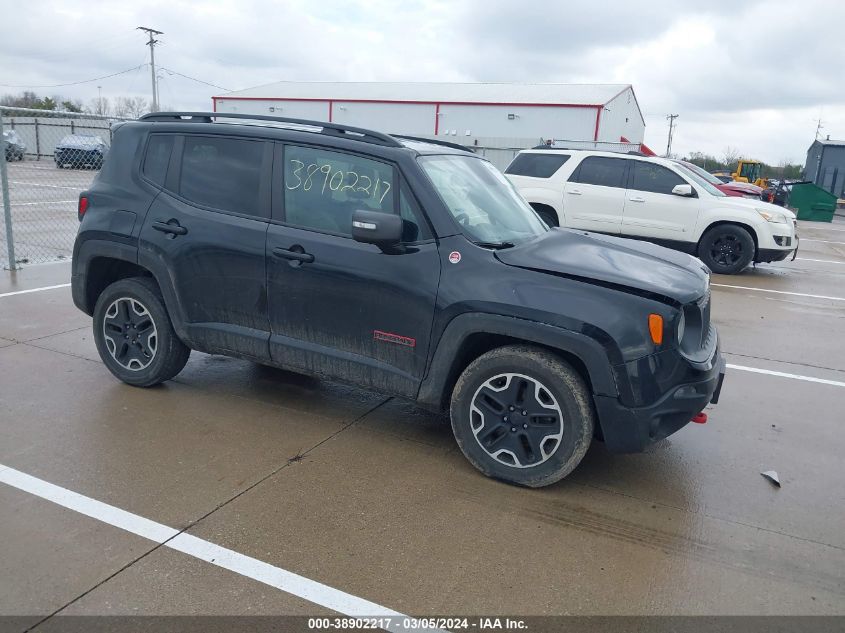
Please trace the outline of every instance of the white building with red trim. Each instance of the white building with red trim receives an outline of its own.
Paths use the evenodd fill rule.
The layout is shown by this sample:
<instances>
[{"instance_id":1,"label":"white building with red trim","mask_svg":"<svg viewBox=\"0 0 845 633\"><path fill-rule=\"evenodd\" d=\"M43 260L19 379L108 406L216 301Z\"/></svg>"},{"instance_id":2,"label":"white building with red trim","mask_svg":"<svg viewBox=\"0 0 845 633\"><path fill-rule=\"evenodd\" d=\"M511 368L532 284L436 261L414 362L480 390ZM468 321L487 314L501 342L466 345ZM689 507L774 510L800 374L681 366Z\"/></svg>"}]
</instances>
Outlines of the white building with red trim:
<instances>
[{"instance_id":1,"label":"white building with red trim","mask_svg":"<svg viewBox=\"0 0 845 633\"><path fill-rule=\"evenodd\" d=\"M339 123L393 133L427 137L447 137L455 142L492 150L491 161L507 164L514 152L499 157L496 152L526 148L545 140L588 142L642 144L645 122L632 86L628 84L568 84L376 82L278 82L213 97L214 110L219 112L261 114Z\"/></svg>"}]
</instances>

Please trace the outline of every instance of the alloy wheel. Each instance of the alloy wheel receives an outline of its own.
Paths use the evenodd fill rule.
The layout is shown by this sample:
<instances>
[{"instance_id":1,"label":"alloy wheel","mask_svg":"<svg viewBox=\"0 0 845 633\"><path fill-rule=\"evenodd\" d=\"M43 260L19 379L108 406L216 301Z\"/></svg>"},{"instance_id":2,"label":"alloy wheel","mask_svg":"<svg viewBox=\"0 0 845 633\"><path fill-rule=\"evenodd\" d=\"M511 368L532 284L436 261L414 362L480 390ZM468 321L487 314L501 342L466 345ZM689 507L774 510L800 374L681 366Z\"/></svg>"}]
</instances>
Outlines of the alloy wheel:
<instances>
[{"instance_id":1,"label":"alloy wheel","mask_svg":"<svg viewBox=\"0 0 845 633\"><path fill-rule=\"evenodd\" d=\"M127 370L140 371L149 366L155 357L158 340L156 326L147 308L135 298L121 297L111 303L105 313L103 324L104 339L109 352L115 361Z\"/></svg>"},{"instance_id":2,"label":"alloy wheel","mask_svg":"<svg viewBox=\"0 0 845 633\"><path fill-rule=\"evenodd\" d=\"M515 373L504 373L495 376L484 382L475 392L470 407L470 422L473 434L480 447L490 456L504 465L519 468L534 467L548 460L561 444L563 433L563 415L559 404L548 387L535 378Z\"/></svg>"}]
</instances>

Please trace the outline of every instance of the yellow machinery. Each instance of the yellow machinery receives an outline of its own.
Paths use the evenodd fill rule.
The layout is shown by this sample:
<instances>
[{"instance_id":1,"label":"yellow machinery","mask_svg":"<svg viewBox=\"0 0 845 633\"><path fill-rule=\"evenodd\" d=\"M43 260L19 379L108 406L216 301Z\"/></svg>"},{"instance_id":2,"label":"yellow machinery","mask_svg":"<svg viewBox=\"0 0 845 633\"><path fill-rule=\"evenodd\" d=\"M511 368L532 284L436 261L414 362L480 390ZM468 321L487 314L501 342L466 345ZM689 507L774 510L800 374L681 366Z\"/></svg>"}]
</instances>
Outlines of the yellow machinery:
<instances>
[{"instance_id":1,"label":"yellow machinery","mask_svg":"<svg viewBox=\"0 0 845 633\"><path fill-rule=\"evenodd\" d=\"M754 184L764 189L768 188L769 184L767 179L761 177L761 171L762 165L759 161L751 160L739 160L736 171L731 174L734 181Z\"/></svg>"}]
</instances>

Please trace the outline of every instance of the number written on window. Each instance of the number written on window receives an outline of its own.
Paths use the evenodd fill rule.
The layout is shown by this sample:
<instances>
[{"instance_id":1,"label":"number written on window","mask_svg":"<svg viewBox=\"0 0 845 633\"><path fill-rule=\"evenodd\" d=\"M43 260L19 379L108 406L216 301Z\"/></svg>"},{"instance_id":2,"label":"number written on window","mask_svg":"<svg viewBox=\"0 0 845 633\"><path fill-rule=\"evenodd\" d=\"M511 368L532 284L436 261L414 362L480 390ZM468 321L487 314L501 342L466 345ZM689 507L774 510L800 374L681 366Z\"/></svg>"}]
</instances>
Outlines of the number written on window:
<instances>
[{"instance_id":1,"label":"number written on window","mask_svg":"<svg viewBox=\"0 0 845 633\"><path fill-rule=\"evenodd\" d=\"M290 192L302 188L303 191L316 191L323 195L328 191L333 192L337 191L344 192L351 191L363 193L377 201L380 206L391 190L391 183L382 179L376 175L371 176L351 170L342 170L329 164L312 163L308 164L300 160L291 158L289 168L290 179L284 184Z\"/></svg>"}]
</instances>

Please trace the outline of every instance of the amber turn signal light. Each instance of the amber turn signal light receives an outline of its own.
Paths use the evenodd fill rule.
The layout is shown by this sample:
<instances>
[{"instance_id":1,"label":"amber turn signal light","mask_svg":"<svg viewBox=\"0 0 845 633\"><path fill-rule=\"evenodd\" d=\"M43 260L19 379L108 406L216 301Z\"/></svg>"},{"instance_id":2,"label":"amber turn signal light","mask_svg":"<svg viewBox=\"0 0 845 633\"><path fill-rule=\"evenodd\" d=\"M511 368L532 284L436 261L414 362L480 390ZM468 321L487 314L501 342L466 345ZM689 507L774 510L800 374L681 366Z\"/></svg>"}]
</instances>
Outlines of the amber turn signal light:
<instances>
[{"instance_id":1,"label":"amber turn signal light","mask_svg":"<svg viewBox=\"0 0 845 633\"><path fill-rule=\"evenodd\" d=\"M649 314L648 321L649 329L652 341L657 345L662 344L663 340L664 322L662 316L653 313Z\"/></svg>"}]
</instances>

